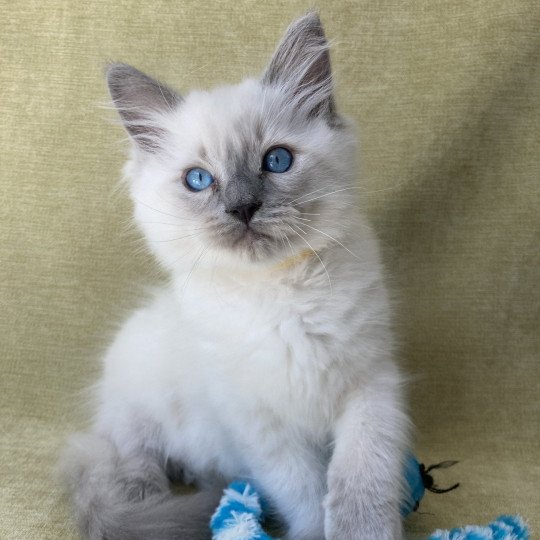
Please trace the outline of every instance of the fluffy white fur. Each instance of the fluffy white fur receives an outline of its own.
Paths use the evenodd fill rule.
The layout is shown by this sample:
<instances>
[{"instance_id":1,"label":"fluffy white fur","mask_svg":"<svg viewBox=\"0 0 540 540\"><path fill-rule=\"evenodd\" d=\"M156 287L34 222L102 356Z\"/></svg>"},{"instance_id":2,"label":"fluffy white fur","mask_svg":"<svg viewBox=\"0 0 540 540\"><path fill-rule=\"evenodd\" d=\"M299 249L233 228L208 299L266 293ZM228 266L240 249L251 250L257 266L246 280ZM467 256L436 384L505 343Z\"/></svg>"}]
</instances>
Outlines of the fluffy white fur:
<instances>
[{"instance_id":1,"label":"fluffy white fur","mask_svg":"<svg viewBox=\"0 0 540 540\"><path fill-rule=\"evenodd\" d=\"M400 503L403 455L407 444L407 420L402 401L402 378L395 365L390 310L376 238L356 211L355 137L350 125L333 111L326 44L317 15L309 14L291 26L265 78L182 97L167 88L162 105L131 97L128 105L116 99L128 129L135 140L126 170L137 221L157 259L170 271L171 281L127 321L105 357L103 378L99 384L99 405L93 431L67 452L66 467L81 529L91 538L137 538L133 516L154 506L177 504L152 466L173 463L183 470L183 478L205 484L249 477L285 521L288 540L400 539ZM235 174L233 164L245 166L276 144L295 149L292 171L264 181L275 183L274 202L265 211L265 201L252 220L255 237L247 237L215 201L216 190L192 193L182 183L182 170L203 165L221 182L217 189L225 190ZM104 488L88 488L88 479L100 476L117 487L108 490L107 509L122 504L118 514L100 518ZM143 538L196 538L194 534L182 536L148 516ZM212 514L206 507L201 522ZM256 237L265 230L271 239Z\"/></svg>"}]
</instances>

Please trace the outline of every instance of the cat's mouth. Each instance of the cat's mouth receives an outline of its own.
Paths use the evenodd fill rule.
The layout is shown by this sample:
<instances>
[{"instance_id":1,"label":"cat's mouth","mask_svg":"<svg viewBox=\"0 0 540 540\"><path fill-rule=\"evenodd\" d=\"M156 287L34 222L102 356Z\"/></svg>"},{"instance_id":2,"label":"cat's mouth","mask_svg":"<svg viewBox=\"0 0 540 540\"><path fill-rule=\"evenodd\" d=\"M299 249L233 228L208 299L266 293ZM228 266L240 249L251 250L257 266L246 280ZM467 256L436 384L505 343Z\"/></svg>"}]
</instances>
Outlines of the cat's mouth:
<instances>
[{"instance_id":1,"label":"cat's mouth","mask_svg":"<svg viewBox=\"0 0 540 540\"><path fill-rule=\"evenodd\" d=\"M213 231L210 237L211 241L221 250L225 250L241 256L245 256L254 261L259 261L273 255L279 249L280 243L280 238L274 234L271 226L266 222L262 220L258 220L254 223L240 223L231 220L227 222L219 224Z\"/></svg>"},{"instance_id":2,"label":"cat's mouth","mask_svg":"<svg viewBox=\"0 0 540 540\"><path fill-rule=\"evenodd\" d=\"M240 247L248 247L252 246L256 243L262 241L268 241L270 238L270 236L264 233L254 230L251 226L246 226L243 231L240 232L237 237L233 242L232 246L235 248Z\"/></svg>"},{"instance_id":3,"label":"cat's mouth","mask_svg":"<svg viewBox=\"0 0 540 540\"><path fill-rule=\"evenodd\" d=\"M275 238L267 233L258 230L251 224L247 226L244 226L242 230L238 231L231 240L230 247L231 249L241 251L247 254L250 258L258 259L262 256L267 255L272 251L272 247L274 244Z\"/></svg>"}]
</instances>

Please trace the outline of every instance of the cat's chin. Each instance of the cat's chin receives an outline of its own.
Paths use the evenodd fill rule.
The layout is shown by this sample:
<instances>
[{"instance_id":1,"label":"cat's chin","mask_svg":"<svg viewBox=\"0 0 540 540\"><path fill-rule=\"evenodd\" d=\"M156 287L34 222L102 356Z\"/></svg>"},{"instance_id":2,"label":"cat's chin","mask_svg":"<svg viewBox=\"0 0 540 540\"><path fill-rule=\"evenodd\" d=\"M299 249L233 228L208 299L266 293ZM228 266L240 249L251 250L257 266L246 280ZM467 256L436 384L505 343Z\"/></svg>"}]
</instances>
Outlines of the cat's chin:
<instances>
[{"instance_id":1,"label":"cat's chin","mask_svg":"<svg viewBox=\"0 0 540 540\"><path fill-rule=\"evenodd\" d=\"M275 252L275 239L270 235L257 231L250 227L244 230L235 238L231 240L230 249L234 252L245 256L252 261L260 261L269 257Z\"/></svg>"}]
</instances>

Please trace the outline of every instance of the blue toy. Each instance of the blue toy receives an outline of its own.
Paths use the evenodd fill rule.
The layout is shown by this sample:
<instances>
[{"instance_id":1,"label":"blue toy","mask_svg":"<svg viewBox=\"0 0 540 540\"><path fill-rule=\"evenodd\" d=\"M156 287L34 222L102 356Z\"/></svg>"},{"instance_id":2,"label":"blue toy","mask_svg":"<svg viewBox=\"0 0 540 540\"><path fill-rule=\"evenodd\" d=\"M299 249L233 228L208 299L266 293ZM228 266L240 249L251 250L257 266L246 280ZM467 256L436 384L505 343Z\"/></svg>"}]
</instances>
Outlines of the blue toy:
<instances>
[{"instance_id":1,"label":"blue toy","mask_svg":"<svg viewBox=\"0 0 540 540\"><path fill-rule=\"evenodd\" d=\"M211 519L211 527L213 535L213 540L274 540L269 535L265 533L261 525L264 521L264 505L255 489L248 483L244 481L235 481L224 490L224 494L216 511ZM456 528L449 531L437 530L430 536L428 540L529 540L529 528L519 516L506 516L502 515L486 527L468 526L461 528ZM433 469L450 467L457 462L453 461L443 462L426 468L411 455L407 461L405 473L409 490L407 498L403 501L401 510L403 517L417 509L426 489L436 493L443 493L456 488L459 483L446 489L441 489L436 487L429 473Z\"/></svg>"},{"instance_id":2,"label":"blue toy","mask_svg":"<svg viewBox=\"0 0 540 540\"><path fill-rule=\"evenodd\" d=\"M520 516L502 515L487 526L467 526L460 528L455 528L448 531L438 530L433 533L428 540L525 540L529 539L529 529L523 520Z\"/></svg>"},{"instance_id":3,"label":"blue toy","mask_svg":"<svg viewBox=\"0 0 540 540\"><path fill-rule=\"evenodd\" d=\"M216 511L211 519L211 527L213 535L213 540L273 540L262 530L263 513L259 496L249 483L241 481L235 481L224 490L224 494Z\"/></svg>"}]
</instances>

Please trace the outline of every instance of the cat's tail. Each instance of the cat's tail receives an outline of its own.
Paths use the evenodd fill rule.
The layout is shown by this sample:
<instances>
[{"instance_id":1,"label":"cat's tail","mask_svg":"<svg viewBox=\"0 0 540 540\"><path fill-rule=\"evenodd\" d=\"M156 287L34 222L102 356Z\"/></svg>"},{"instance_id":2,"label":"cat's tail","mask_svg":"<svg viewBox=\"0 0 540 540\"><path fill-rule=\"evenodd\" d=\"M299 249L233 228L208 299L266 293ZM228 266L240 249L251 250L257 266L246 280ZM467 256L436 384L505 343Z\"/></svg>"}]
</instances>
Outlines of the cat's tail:
<instances>
[{"instance_id":1,"label":"cat's tail","mask_svg":"<svg viewBox=\"0 0 540 540\"><path fill-rule=\"evenodd\" d=\"M60 461L59 472L69 490L78 526L84 537L93 540L165 540L178 539L201 540L210 538L209 520L220 499L221 489L199 492L192 495L174 495L170 490L168 480L162 468L155 460L142 457L122 459L113 444L105 438L91 434L80 434L72 437Z\"/></svg>"}]
</instances>

